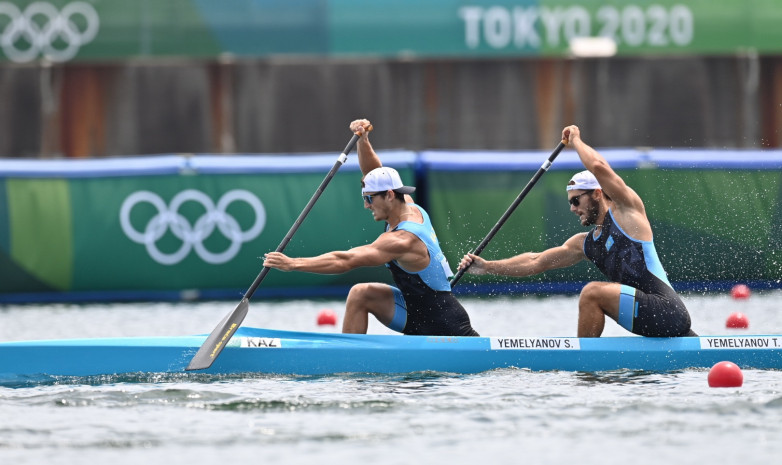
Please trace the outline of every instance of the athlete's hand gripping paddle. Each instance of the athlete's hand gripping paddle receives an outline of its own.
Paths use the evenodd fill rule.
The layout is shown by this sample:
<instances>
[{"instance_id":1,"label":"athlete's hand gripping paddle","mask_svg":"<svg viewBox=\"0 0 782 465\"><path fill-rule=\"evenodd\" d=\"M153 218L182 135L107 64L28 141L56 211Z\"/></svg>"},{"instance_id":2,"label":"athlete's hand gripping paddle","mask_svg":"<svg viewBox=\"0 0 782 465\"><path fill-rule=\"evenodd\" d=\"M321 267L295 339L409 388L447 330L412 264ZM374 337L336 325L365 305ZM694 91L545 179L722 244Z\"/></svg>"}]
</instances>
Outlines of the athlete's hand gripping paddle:
<instances>
[{"instance_id":1,"label":"athlete's hand gripping paddle","mask_svg":"<svg viewBox=\"0 0 782 465\"><path fill-rule=\"evenodd\" d=\"M514 201L487 235L476 248L473 254L478 256L493 238L540 178L550 167L556 158L566 145L568 140L562 140L524 188ZM469 266L459 269L455 276L451 279L451 289L455 286L464 274Z\"/></svg>"},{"instance_id":2,"label":"athlete's hand gripping paddle","mask_svg":"<svg viewBox=\"0 0 782 465\"><path fill-rule=\"evenodd\" d=\"M199 370L208 368L212 365L247 315L249 308L249 300L269 272L270 268L264 267L244 295L237 307L223 319L211 333L187 366L186 370ZM277 248L276 252L282 252L288 244L299 227L336 173L347 159L347 155L354 147L360 137L359 134L354 134L337 160L282 241ZM371 124L365 131L369 133L372 129Z\"/></svg>"}]
</instances>

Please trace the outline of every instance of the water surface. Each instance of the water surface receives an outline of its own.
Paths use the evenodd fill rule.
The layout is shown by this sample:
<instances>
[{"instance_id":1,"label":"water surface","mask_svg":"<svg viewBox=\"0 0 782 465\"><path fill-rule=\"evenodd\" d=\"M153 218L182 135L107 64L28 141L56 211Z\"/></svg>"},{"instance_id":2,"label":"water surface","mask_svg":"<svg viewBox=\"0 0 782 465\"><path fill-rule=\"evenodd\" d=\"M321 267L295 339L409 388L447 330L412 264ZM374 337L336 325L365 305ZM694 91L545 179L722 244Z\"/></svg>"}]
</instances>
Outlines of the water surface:
<instances>
[{"instance_id":1,"label":"water surface","mask_svg":"<svg viewBox=\"0 0 782 465\"><path fill-rule=\"evenodd\" d=\"M109 461L114 465L271 462L290 464L339 463L407 464L428 462L462 464L490 461L603 464L704 463L776 463L782 455L782 371L744 370L745 382L741 388L713 389L706 384L707 370L687 370L665 374L622 370L597 373L544 372L506 369L471 375L429 373L311 377L276 376L134 375L74 379L22 388L0 388L0 464L67 464ZM0 340L119 336L157 336L207 333L239 302L20 305L0 307ZM485 335L540 336L574 336L577 296L463 299L477 330ZM685 296L699 334L782 334L781 292L774 290L740 302L722 294ZM317 327L317 312L328 307L342 317L343 300L267 302L253 300L245 325L308 331L335 331L335 327ZM732 311L743 311L750 320L750 330L727 330L723 324ZM612 322L607 322L605 336L623 336L628 334ZM391 333L375 322L369 327L372 333Z\"/></svg>"}]
</instances>

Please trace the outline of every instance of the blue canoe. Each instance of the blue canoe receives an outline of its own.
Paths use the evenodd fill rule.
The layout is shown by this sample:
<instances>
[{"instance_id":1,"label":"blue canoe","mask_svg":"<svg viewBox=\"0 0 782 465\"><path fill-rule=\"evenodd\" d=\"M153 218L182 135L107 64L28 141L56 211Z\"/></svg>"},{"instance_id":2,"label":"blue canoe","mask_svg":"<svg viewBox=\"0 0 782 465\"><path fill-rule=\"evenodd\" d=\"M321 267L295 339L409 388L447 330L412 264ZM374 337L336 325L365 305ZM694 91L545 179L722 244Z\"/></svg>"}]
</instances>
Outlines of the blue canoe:
<instances>
[{"instance_id":1,"label":"blue canoe","mask_svg":"<svg viewBox=\"0 0 782 465\"><path fill-rule=\"evenodd\" d=\"M782 335L735 335L676 338L610 337L598 338L552 337L449 337L382 335L362 335L297 332L242 327L236 333L215 363L202 373L219 374L254 373L309 375L352 373L405 373L427 371L458 373L474 373L500 368L513 367L539 371L555 370L591 372L624 369L664 372L692 368L709 368L719 361L730 361L742 368L767 369L782 369ZM205 340L206 335L175 337L131 337L0 342L0 382L42 376L84 376L141 373L183 373L190 360Z\"/></svg>"}]
</instances>

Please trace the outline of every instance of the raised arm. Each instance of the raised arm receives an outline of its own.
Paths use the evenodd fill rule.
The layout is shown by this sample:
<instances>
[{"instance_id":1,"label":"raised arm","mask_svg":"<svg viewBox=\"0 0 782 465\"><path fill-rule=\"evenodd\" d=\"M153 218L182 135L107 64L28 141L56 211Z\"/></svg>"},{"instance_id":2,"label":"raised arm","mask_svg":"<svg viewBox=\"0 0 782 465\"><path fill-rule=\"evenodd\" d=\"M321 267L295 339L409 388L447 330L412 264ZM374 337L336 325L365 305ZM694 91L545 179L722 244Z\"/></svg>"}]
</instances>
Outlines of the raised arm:
<instances>
[{"instance_id":1,"label":"raised arm","mask_svg":"<svg viewBox=\"0 0 782 465\"><path fill-rule=\"evenodd\" d=\"M469 265L467 272L475 275L488 274L522 277L538 274L553 269L568 267L573 265L586 258L583 252L583 243L587 233L580 233L573 236L560 246L551 248L539 253L529 252L505 259L490 261L473 254L466 254L458 266L462 268Z\"/></svg>"},{"instance_id":2,"label":"raised arm","mask_svg":"<svg viewBox=\"0 0 782 465\"><path fill-rule=\"evenodd\" d=\"M596 177L604 193L608 195L618 208L631 208L645 213L643 202L636 192L628 186L624 181L611 167L604 157L581 139L580 130L577 126L572 125L563 129L562 137L577 152L584 167Z\"/></svg>"},{"instance_id":3,"label":"raised arm","mask_svg":"<svg viewBox=\"0 0 782 465\"><path fill-rule=\"evenodd\" d=\"M358 119L350 123L350 129L354 134L358 134L360 137L357 143L357 150L359 163L363 176L372 170L382 166L380 159L374 150L369 140L368 136L372 126L369 120L365 119Z\"/></svg>"},{"instance_id":4,"label":"raised arm","mask_svg":"<svg viewBox=\"0 0 782 465\"><path fill-rule=\"evenodd\" d=\"M372 131L373 127L369 120L365 119L360 119L352 121L349 128L353 133L361 136L357 143L357 150L360 168L364 176L372 170L383 166L379 157L374 150L369 140L368 135ZM406 194L404 197L406 203L413 203L414 201L411 196Z\"/></svg>"}]
</instances>

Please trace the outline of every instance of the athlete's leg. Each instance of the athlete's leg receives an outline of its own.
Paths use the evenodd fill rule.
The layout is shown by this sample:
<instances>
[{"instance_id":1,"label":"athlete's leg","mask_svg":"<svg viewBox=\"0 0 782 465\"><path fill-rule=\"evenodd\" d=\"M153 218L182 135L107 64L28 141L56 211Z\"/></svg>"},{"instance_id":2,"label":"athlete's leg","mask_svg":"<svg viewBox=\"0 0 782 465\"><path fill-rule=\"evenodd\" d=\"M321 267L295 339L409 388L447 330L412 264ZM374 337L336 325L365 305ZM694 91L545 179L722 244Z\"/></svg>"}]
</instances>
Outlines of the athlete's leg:
<instances>
[{"instance_id":1,"label":"athlete's leg","mask_svg":"<svg viewBox=\"0 0 782 465\"><path fill-rule=\"evenodd\" d=\"M621 285L617 283L601 282L589 282L582 290L579 301L579 306L578 329L577 333L578 337L598 337L602 334L605 324L605 315L610 316L613 320L618 321L619 315L619 297L621 289Z\"/></svg>"},{"instance_id":2,"label":"athlete's leg","mask_svg":"<svg viewBox=\"0 0 782 465\"><path fill-rule=\"evenodd\" d=\"M664 337L697 336L691 329L691 319L684 303L672 288L667 287L660 289L660 293L648 294L628 286L622 286L619 307L619 324L635 334L648 337Z\"/></svg>"},{"instance_id":3,"label":"athlete's leg","mask_svg":"<svg viewBox=\"0 0 782 465\"><path fill-rule=\"evenodd\" d=\"M393 288L387 284L377 283L363 283L352 286L346 301L346 310L343 322L342 332L365 334L368 328L368 315L372 314L382 323L387 326L391 325L395 312L395 302Z\"/></svg>"}]
</instances>

